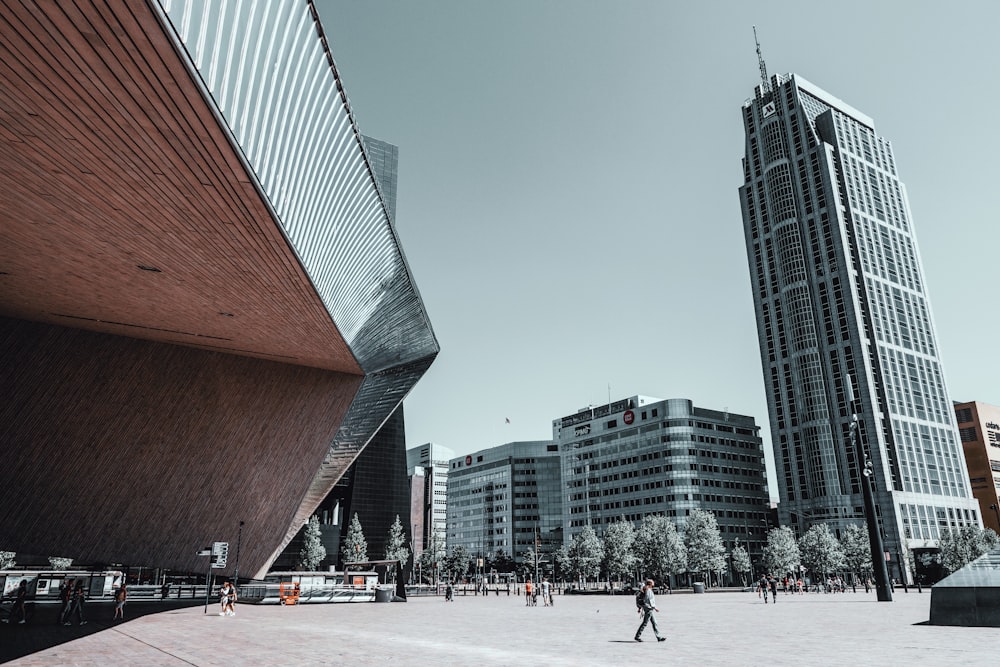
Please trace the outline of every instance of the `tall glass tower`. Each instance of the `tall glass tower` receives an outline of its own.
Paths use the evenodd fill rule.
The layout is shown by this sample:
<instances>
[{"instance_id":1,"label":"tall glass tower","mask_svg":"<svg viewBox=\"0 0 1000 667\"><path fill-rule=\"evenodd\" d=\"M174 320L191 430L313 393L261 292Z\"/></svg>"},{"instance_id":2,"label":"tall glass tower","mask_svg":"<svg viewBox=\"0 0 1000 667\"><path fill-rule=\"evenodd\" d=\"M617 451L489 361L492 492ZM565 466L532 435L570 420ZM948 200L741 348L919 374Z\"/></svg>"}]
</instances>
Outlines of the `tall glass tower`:
<instances>
[{"instance_id":1,"label":"tall glass tower","mask_svg":"<svg viewBox=\"0 0 1000 667\"><path fill-rule=\"evenodd\" d=\"M762 81L742 107L746 138L743 184L740 195L780 497L779 520L801 533L814 523L826 523L839 534L848 523L864 523L860 467L849 437L853 412L859 415L858 433L871 467L877 513L892 576L902 577L906 549L934 547L942 528L982 524L971 492L951 401L946 387L907 198L889 142L876 133L872 119L796 75L776 75Z\"/></svg>"}]
</instances>

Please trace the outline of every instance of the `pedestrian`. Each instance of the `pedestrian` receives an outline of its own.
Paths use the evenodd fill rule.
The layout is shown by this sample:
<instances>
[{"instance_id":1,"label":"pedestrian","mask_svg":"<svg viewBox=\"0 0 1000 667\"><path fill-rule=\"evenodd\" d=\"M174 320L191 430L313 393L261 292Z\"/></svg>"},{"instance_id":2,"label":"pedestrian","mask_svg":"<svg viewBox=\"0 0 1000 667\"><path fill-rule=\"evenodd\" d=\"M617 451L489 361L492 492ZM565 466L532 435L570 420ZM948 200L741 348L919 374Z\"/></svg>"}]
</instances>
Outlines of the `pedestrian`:
<instances>
[{"instance_id":1,"label":"pedestrian","mask_svg":"<svg viewBox=\"0 0 1000 667\"><path fill-rule=\"evenodd\" d=\"M13 622L15 618L19 615L21 619L16 622L20 624L26 624L26 614L27 584L26 580L21 580L18 588L15 594L14 602L8 618L4 620L4 623Z\"/></svg>"},{"instance_id":2,"label":"pedestrian","mask_svg":"<svg viewBox=\"0 0 1000 667\"><path fill-rule=\"evenodd\" d=\"M73 593L70 612L66 616L63 625L67 626L71 624L71 619L74 613L80 626L87 624L87 622L84 617L83 608L86 597L83 579L77 580Z\"/></svg>"},{"instance_id":3,"label":"pedestrian","mask_svg":"<svg viewBox=\"0 0 1000 667\"><path fill-rule=\"evenodd\" d=\"M451 581L448 581L446 588L446 601L454 601L454 590L453 585Z\"/></svg>"},{"instance_id":4,"label":"pedestrian","mask_svg":"<svg viewBox=\"0 0 1000 667\"><path fill-rule=\"evenodd\" d=\"M60 589L60 600L62 604L60 612L57 620L57 624L63 624L68 621L70 612L72 607L74 579L69 579L64 582Z\"/></svg>"},{"instance_id":5,"label":"pedestrian","mask_svg":"<svg viewBox=\"0 0 1000 667\"><path fill-rule=\"evenodd\" d=\"M540 586L541 590L541 594L543 601L543 606L550 606L551 592L551 585L546 576L543 579Z\"/></svg>"},{"instance_id":6,"label":"pedestrian","mask_svg":"<svg viewBox=\"0 0 1000 667\"><path fill-rule=\"evenodd\" d=\"M128 594L126 584L123 582L117 590L114 597L115 607L114 620L119 618L124 619L123 609L127 599Z\"/></svg>"},{"instance_id":7,"label":"pedestrian","mask_svg":"<svg viewBox=\"0 0 1000 667\"><path fill-rule=\"evenodd\" d=\"M636 642L642 642L641 636L647 624L651 623L653 630L658 642L665 641L666 638L660 635L654 613L659 611L655 599L653 589L655 581L651 579L647 579L642 590L642 595L637 597L637 602L641 603L638 607L637 612L643 615L642 622L637 630L634 638Z\"/></svg>"},{"instance_id":8,"label":"pedestrian","mask_svg":"<svg viewBox=\"0 0 1000 667\"><path fill-rule=\"evenodd\" d=\"M170 591L171 584L166 582L161 586L161 600L168 598Z\"/></svg>"},{"instance_id":9,"label":"pedestrian","mask_svg":"<svg viewBox=\"0 0 1000 667\"><path fill-rule=\"evenodd\" d=\"M769 587L768 583L767 574L762 574L760 579L758 582L758 586L759 594L762 594L765 604L767 604L768 600Z\"/></svg>"},{"instance_id":10,"label":"pedestrian","mask_svg":"<svg viewBox=\"0 0 1000 667\"><path fill-rule=\"evenodd\" d=\"M228 615L228 607L231 583L227 580L220 587L219 591L220 609L219 616L224 616Z\"/></svg>"},{"instance_id":11,"label":"pedestrian","mask_svg":"<svg viewBox=\"0 0 1000 667\"><path fill-rule=\"evenodd\" d=\"M533 585L531 578L528 578L525 583L526 599L526 606L531 606L532 602Z\"/></svg>"},{"instance_id":12,"label":"pedestrian","mask_svg":"<svg viewBox=\"0 0 1000 667\"><path fill-rule=\"evenodd\" d=\"M225 607L225 611L228 616L236 616L235 606L238 596L238 590L235 583L230 582L229 587L229 592Z\"/></svg>"},{"instance_id":13,"label":"pedestrian","mask_svg":"<svg viewBox=\"0 0 1000 667\"><path fill-rule=\"evenodd\" d=\"M776 604L777 598L777 578L772 576L769 581L770 589L772 597L772 603Z\"/></svg>"}]
</instances>

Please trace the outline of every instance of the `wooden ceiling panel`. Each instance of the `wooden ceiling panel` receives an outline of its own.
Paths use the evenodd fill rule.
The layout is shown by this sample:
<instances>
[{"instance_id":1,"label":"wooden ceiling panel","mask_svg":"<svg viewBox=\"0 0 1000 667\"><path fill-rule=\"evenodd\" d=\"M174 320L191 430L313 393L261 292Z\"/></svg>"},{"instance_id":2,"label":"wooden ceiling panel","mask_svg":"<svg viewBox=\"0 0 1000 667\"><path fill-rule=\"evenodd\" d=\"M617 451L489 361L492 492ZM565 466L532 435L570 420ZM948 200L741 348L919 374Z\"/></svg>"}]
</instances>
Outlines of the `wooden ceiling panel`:
<instances>
[{"instance_id":1,"label":"wooden ceiling panel","mask_svg":"<svg viewBox=\"0 0 1000 667\"><path fill-rule=\"evenodd\" d=\"M0 315L359 374L360 368L215 117L153 13L144 4L123 1L76 4L1 2L0 31Z\"/></svg>"}]
</instances>

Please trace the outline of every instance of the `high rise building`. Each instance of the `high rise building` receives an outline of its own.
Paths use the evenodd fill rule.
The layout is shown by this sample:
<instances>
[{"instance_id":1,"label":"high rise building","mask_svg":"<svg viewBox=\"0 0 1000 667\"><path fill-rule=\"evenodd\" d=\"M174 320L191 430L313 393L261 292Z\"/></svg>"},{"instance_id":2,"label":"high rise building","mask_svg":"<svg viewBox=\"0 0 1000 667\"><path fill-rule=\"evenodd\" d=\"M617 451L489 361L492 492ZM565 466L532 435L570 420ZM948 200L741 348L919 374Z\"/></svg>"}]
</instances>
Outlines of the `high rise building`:
<instances>
[{"instance_id":1,"label":"high rise building","mask_svg":"<svg viewBox=\"0 0 1000 667\"><path fill-rule=\"evenodd\" d=\"M858 412L860 437L870 462L876 504L892 576L900 576L900 559L906 548L932 546L943 527L979 524L944 376L907 198L889 142L876 133L872 119L795 74L765 78L742 108L746 137L744 180L740 195L779 490L781 522L801 533L814 523L826 523L838 532L847 524L864 522L860 464L850 444L851 413Z\"/></svg>"},{"instance_id":2,"label":"high rise building","mask_svg":"<svg viewBox=\"0 0 1000 667\"><path fill-rule=\"evenodd\" d=\"M738 541L759 561L768 525L769 502L762 441L753 417L697 407L688 399L660 399L637 395L611 404L588 408L553 421L553 436L561 456L564 493L563 528L567 544L588 525L600 536L608 523L622 519L637 523L649 515L665 515L681 529L692 510L700 509L714 512L727 548Z\"/></svg>"},{"instance_id":3,"label":"high rise building","mask_svg":"<svg viewBox=\"0 0 1000 667\"><path fill-rule=\"evenodd\" d=\"M549 564L552 560L547 556L563 545L562 528L560 460L556 445L549 441L522 441L513 442L452 459L448 479L448 514L447 547L463 546L474 557L490 557L501 551L520 563L528 549L534 549Z\"/></svg>"},{"instance_id":4,"label":"high rise building","mask_svg":"<svg viewBox=\"0 0 1000 667\"><path fill-rule=\"evenodd\" d=\"M406 451L406 466L410 477L411 499L411 529L413 533L414 554L419 555L427 545L432 535L436 530L444 541L447 527L447 484L450 461L455 455L453 450L435 443L426 443Z\"/></svg>"},{"instance_id":5,"label":"high rise building","mask_svg":"<svg viewBox=\"0 0 1000 667\"><path fill-rule=\"evenodd\" d=\"M954 405L961 440L969 473L972 492L979 505L984 525L1000 534L1000 407L974 401Z\"/></svg>"}]
</instances>

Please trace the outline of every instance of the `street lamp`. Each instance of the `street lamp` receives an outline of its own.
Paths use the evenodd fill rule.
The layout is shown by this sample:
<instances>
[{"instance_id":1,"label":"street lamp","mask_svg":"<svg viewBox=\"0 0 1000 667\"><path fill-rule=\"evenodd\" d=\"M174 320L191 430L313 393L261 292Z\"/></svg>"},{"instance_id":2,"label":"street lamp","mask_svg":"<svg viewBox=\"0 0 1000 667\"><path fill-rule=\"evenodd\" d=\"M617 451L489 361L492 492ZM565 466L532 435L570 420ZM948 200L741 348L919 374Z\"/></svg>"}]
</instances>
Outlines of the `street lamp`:
<instances>
[{"instance_id":1,"label":"street lamp","mask_svg":"<svg viewBox=\"0 0 1000 667\"><path fill-rule=\"evenodd\" d=\"M241 542L242 530L244 525L244 521L240 521L239 524L238 538L236 552L234 572L234 584L238 589L239 583L239 559Z\"/></svg>"},{"instance_id":2,"label":"street lamp","mask_svg":"<svg viewBox=\"0 0 1000 667\"><path fill-rule=\"evenodd\" d=\"M874 481L871 477L874 471L873 463L866 454L858 432L860 423L855 400L851 375L847 374L846 378L848 399L852 412L852 418L850 426L850 438L858 466L864 466L861 470L862 476L859 481L862 488L867 526L868 530L877 597L878 601L892 601L891 587L885 558L881 532L878 527L872 488Z\"/></svg>"}]
</instances>

